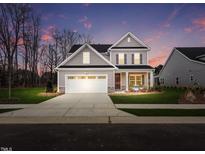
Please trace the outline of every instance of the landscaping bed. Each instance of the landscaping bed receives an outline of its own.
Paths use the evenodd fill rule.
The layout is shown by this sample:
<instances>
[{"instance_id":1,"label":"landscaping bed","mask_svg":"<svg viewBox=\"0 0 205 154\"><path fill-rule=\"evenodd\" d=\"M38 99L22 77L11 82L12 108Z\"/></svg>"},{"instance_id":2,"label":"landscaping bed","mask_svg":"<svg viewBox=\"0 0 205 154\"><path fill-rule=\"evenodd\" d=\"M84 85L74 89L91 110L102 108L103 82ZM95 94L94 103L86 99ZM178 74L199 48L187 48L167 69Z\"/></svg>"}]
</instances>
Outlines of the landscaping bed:
<instances>
[{"instance_id":1,"label":"landscaping bed","mask_svg":"<svg viewBox=\"0 0 205 154\"><path fill-rule=\"evenodd\" d=\"M182 89L178 89L172 88L174 89L169 88L171 89L164 89L163 91L159 92L153 92L141 94L137 94L133 95L132 93L130 94L122 94L112 95L111 93L110 97L112 100L114 104L178 104L179 97L186 91Z\"/></svg>"},{"instance_id":2,"label":"landscaping bed","mask_svg":"<svg viewBox=\"0 0 205 154\"><path fill-rule=\"evenodd\" d=\"M205 109L120 109L120 110L133 114L137 116L205 116Z\"/></svg>"}]
</instances>

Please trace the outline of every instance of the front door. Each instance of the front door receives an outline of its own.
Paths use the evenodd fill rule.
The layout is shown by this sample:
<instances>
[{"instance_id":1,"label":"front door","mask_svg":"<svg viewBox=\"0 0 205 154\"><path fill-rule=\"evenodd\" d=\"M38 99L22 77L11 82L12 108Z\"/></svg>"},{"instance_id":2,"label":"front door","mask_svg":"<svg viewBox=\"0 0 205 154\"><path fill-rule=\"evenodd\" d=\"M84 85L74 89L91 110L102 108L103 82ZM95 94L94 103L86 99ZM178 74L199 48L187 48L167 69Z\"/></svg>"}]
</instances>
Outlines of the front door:
<instances>
[{"instance_id":1,"label":"front door","mask_svg":"<svg viewBox=\"0 0 205 154\"><path fill-rule=\"evenodd\" d=\"M121 81L121 78L120 73L116 73L115 76L115 89L118 89L118 91L121 87L121 83L120 85Z\"/></svg>"}]
</instances>

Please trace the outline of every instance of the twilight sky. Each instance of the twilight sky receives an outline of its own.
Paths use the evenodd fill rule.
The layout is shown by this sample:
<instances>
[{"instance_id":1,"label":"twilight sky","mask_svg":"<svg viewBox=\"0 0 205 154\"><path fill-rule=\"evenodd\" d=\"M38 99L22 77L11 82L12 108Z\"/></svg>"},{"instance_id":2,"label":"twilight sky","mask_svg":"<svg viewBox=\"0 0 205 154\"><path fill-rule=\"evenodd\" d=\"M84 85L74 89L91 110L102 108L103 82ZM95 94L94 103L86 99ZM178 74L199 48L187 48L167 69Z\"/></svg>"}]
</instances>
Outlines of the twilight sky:
<instances>
[{"instance_id":1,"label":"twilight sky","mask_svg":"<svg viewBox=\"0 0 205 154\"><path fill-rule=\"evenodd\" d=\"M149 53L149 63L153 66L164 63L171 51L173 47L186 46L205 46L205 4L32 4L36 12L40 13L42 17L42 21L43 35L42 39L47 40L49 39L49 29L56 27L60 29L67 28L71 30L90 35L94 38L94 43L113 43L119 39L123 35L129 31L133 33L151 47L151 51Z\"/></svg>"}]
</instances>

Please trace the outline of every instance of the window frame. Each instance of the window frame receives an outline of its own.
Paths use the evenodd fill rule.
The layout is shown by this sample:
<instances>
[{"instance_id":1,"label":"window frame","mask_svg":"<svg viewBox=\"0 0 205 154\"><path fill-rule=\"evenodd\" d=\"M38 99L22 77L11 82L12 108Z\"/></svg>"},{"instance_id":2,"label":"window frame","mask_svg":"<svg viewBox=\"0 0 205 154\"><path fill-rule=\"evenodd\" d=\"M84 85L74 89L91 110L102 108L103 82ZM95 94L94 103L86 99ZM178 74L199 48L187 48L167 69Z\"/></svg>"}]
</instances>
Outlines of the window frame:
<instances>
[{"instance_id":1,"label":"window frame","mask_svg":"<svg viewBox=\"0 0 205 154\"><path fill-rule=\"evenodd\" d=\"M118 53L118 64L120 65L124 65L125 63L125 53Z\"/></svg>"},{"instance_id":2,"label":"window frame","mask_svg":"<svg viewBox=\"0 0 205 154\"><path fill-rule=\"evenodd\" d=\"M84 52L83 53L83 64L90 64L90 52L86 51ZM87 54L89 55L86 55Z\"/></svg>"}]
</instances>

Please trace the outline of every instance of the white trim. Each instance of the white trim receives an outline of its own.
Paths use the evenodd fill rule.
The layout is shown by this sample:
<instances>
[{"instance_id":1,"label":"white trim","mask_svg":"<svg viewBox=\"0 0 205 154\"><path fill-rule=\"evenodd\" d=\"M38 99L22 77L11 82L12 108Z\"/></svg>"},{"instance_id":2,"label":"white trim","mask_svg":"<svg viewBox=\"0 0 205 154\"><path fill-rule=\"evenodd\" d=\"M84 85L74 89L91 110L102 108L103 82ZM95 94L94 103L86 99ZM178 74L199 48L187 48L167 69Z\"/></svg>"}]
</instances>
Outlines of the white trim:
<instances>
[{"instance_id":1,"label":"white trim","mask_svg":"<svg viewBox=\"0 0 205 154\"><path fill-rule=\"evenodd\" d=\"M65 83L64 88L65 86L65 94L66 92L66 77L71 76L106 76L106 88L107 86L105 94L106 93L108 93L108 86L109 88L108 81L108 74L91 74L87 73L89 74L66 74L64 75ZM83 93L90 93L88 92L80 92ZM76 93L74 92L68 92L71 93Z\"/></svg>"},{"instance_id":2,"label":"white trim","mask_svg":"<svg viewBox=\"0 0 205 154\"><path fill-rule=\"evenodd\" d=\"M117 69L118 68L105 58L97 51L91 46L88 44L86 43L83 45L77 50L69 57L56 67L55 69L57 69L62 65L63 65L69 61L71 59L77 54L85 47L87 46L89 48L94 52L100 57L102 58L100 59L102 59L110 65Z\"/></svg>"},{"instance_id":3,"label":"white trim","mask_svg":"<svg viewBox=\"0 0 205 154\"><path fill-rule=\"evenodd\" d=\"M59 68L56 70L85 70L83 71L92 70L100 71L103 70L117 70L118 68L117 69L113 68Z\"/></svg>"},{"instance_id":4,"label":"white trim","mask_svg":"<svg viewBox=\"0 0 205 154\"><path fill-rule=\"evenodd\" d=\"M143 46L147 47L149 51L150 50L152 49L142 41L140 39L130 32L129 32L124 35L115 43L110 47L109 46L108 51L112 50L114 49L110 49L115 46L120 42L126 37L129 35L136 41L138 42ZM123 50L124 50L124 49L123 48Z\"/></svg>"},{"instance_id":5,"label":"white trim","mask_svg":"<svg viewBox=\"0 0 205 154\"><path fill-rule=\"evenodd\" d=\"M202 55L195 57L197 58L201 58L205 57L205 54L202 54Z\"/></svg>"}]
</instances>

